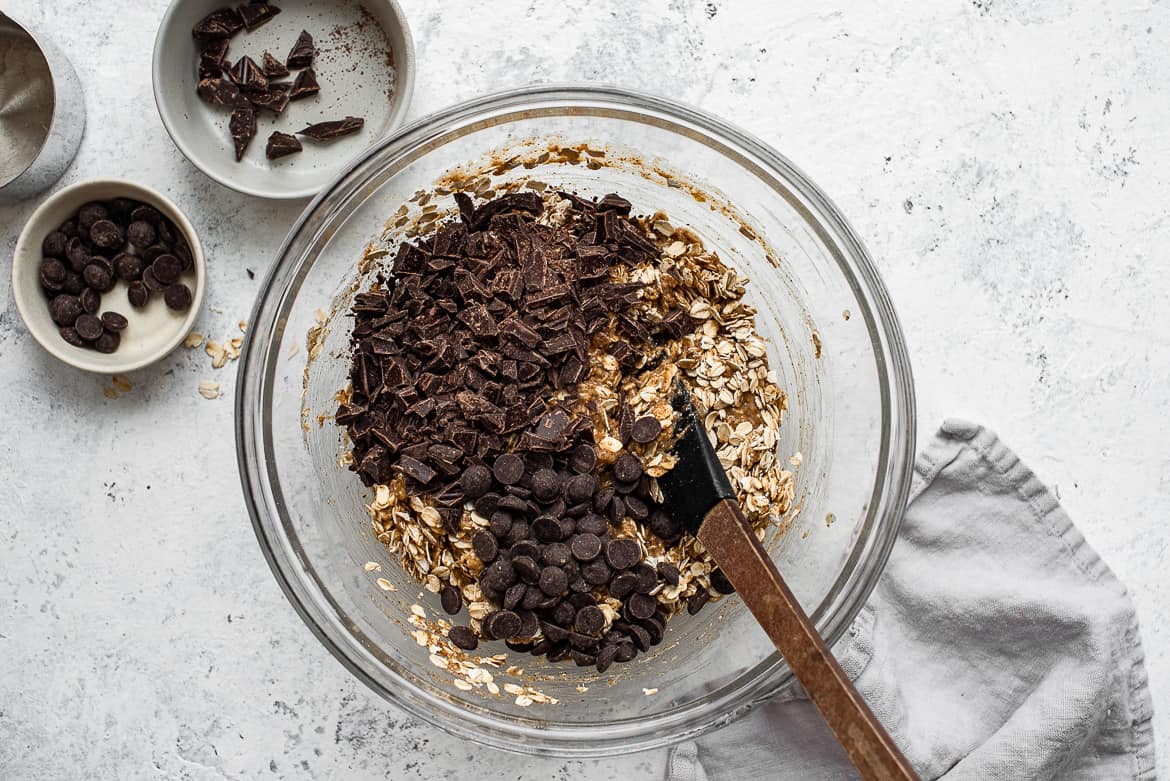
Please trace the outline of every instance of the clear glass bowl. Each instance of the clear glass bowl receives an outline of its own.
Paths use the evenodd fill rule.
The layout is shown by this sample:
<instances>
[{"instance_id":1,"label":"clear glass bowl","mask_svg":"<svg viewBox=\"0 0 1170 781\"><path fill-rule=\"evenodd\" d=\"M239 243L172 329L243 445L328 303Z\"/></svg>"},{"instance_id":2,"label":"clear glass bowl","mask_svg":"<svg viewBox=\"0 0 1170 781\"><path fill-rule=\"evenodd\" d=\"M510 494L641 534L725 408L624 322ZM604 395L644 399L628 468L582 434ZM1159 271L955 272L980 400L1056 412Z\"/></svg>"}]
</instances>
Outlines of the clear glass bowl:
<instances>
[{"instance_id":1,"label":"clear glass bowl","mask_svg":"<svg viewBox=\"0 0 1170 781\"><path fill-rule=\"evenodd\" d=\"M401 235L389 220L415 195L453 172L495 168L494 181L536 180L589 195L620 192L642 213L664 209L676 225L690 226L728 263L750 278L748 298L759 309L758 328L770 345L770 362L790 400L778 447L783 458L794 456L797 492L791 528L767 541L776 563L830 645L840 638L863 604L884 566L907 500L914 439L914 399L906 349L889 297L859 239L823 193L787 160L755 139L713 117L658 98L607 88L532 88L478 99L418 121L364 154L309 206L284 243L251 319L236 398L238 450L243 487L260 544L287 597L320 640L354 675L395 704L462 737L520 752L597 757L670 744L724 726L793 681L790 671L736 597L710 605L697 616L672 619L663 644L604 675L520 654L509 661L525 668L524 681L499 673L496 680L530 684L561 701L518 708L510 696L460 691L409 635L406 617L413 602L440 616L437 597L408 579L374 537L362 503L370 498L354 474L337 465L346 443L330 417L348 372L349 295L369 282L356 266L367 245L392 247ZM606 150L605 157L583 155L577 164L548 160L519 165L552 143ZM314 360L309 361L305 335L325 316ZM374 582L379 575L396 584L397 591L381 590ZM455 205L445 196L431 201L446 211ZM367 561L380 562L382 572L363 571Z\"/></svg>"}]
</instances>

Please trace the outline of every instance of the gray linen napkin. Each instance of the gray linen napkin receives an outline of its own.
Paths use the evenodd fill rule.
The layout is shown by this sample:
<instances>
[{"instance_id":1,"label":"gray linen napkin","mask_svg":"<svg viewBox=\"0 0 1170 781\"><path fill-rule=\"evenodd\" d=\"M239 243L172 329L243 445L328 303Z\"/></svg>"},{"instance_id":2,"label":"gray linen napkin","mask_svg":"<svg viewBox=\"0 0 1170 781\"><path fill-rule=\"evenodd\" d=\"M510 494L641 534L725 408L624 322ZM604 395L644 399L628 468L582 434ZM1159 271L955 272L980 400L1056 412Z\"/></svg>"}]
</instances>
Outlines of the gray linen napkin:
<instances>
[{"instance_id":1,"label":"gray linen napkin","mask_svg":"<svg viewBox=\"0 0 1170 781\"><path fill-rule=\"evenodd\" d=\"M1052 495L993 433L968 422L949 420L916 463L911 503L887 568L865 609L833 653L923 778L1000 780L1051 779L1094 781L1156 778L1150 700L1136 617L1124 587L1085 541ZM677 746L670 759L668 781L795 779L814 781L856 778L856 774L807 699L795 687L738 722L700 741Z\"/></svg>"}]
</instances>

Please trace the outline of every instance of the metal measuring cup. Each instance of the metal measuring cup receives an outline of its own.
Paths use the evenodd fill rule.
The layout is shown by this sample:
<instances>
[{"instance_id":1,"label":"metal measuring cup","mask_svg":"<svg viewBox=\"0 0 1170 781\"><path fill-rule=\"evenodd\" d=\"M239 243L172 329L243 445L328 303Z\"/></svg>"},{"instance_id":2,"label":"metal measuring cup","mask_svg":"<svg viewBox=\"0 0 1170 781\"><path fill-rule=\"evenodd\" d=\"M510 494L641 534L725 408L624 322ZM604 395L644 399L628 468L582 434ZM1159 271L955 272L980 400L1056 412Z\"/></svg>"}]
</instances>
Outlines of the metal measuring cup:
<instances>
[{"instance_id":1,"label":"metal measuring cup","mask_svg":"<svg viewBox=\"0 0 1170 781\"><path fill-rule=\"evenodd\" d=\"M81 84L73 67L61 51L41 34L0 12L0 203L19 201L46 190L61 177L76 155L85 128L85 108Z\"/></svg>"}]
</instances>

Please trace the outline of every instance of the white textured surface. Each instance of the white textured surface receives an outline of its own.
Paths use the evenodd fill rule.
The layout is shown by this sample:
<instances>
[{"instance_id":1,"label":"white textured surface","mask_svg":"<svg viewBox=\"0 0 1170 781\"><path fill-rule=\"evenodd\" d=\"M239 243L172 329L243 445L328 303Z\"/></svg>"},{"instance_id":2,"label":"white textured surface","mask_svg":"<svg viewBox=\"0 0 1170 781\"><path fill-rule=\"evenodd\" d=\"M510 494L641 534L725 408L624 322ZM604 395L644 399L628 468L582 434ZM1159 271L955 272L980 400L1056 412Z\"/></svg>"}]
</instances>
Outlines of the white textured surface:
<instances>
[{"instance_id":1,"label":"white textured surface","mask_svg":"<svg viewBox=\"0 0 1170 781\"><path fill-rule=\"evenodd\" d=\"M420 65L412 117L486 91L537 81L595 79L653 91L717 112L764 138L804 167L850 217L886 276L911 344L924 432L952 413L992 426L1059 493L1071 516L1131 590L1139 608L1164 758L1170 722L1170 581L1164 572L1170 535L1170 452L1165 421L1170 413L1170 297L1166 275L1170 64L1166 7L1155 0L992 0L831 4L592 0L540 3L502 0L471 13L463 3L403 0L416 37ZM133 376L135 390L113 401L102 396L102 381L55 363L30 340L14 313L6 273L0 283L0 384L10 415L0 454L9 505L0 525L0 776L6 778L445 778L453 768L516 779L647 777L663 768L664 753L593 763L531 760L476 749L409 719L356 684L308 633L281 595L258 551L239 495L229 399L206 402L195 391L200 380L217 379L230 394L234 368L213 372L206 356L185 351ZM253 201L216 185L191 167L171 145L153 108L149 79L151 45L165 3L7 0L6 12L47 26L73 59L86 86L90 124L78 159L64 181L115 174L156 186L186 208L206 247L211 278L200 329L222 339L246 316L255 293L275 245L301 206ZM28 205L0 209L0 256L9 258Z\"/></svg>"}]
</instances>

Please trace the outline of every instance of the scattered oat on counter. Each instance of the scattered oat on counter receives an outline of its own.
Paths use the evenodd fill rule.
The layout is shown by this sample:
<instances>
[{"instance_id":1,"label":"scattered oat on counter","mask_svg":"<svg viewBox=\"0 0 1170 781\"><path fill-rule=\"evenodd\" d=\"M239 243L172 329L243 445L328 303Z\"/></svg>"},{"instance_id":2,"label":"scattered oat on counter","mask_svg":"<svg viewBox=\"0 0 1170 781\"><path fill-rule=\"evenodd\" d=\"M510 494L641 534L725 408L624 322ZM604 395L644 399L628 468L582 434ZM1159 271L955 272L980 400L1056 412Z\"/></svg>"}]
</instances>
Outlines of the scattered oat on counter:
<instances>
[{"instance_id":1,"label":"scattered oat on counter","mask_svg":"<svg viewBox=\"0 0 1170 781\"><path fill-rule=\"evenodd\" d=\"M364 564L364 569L366 572L377 571L381 571L382 567L378 562L369 561Z\"/></svg>"},{"instance_id":2,"label":"scattered oat on counter","mask_svg":"<svg viewBox=\"0 0 1170 781\"><path fill-rule=\"evenodd\" d=\"M198 390L201 396L206 399L211 400L218 399L220 395L220 387L219 383L211 381L204 381L199 384Z\"/></svg>"},{"instance_id":3,"label":"scattered oat on counter","mask_svg":"<svg viewBox=\"0 0 1170 781\"><path fill-rule=\"evenodd\" d=\"M398 589L392 582L384 578L379 577L376 581L377 585L384 591L396 592Z\"/></svg>"},{"instance_id":4,"label":"scattered oat on counter","mask_svg":"<svg viewBox=\"0 0 1170 781\"><path fill-rule=\"evenodd\" d=\"M660 689L656 688L642 688L643 693L647 696L651 696L657 694Z\"/></svg>"},{"instance_id":5,"label":"scattered oat on counter","mask_svg":"<svg viewBox=\"0 0 1170 781\"><path fill-rule=\"evenodd\" d=\"M192 348L197 348L203 344L204 337L202 333L198 331L193 331L188 334L183 343L184 347L191 349Z\"/></svg>"}]
</instances>

